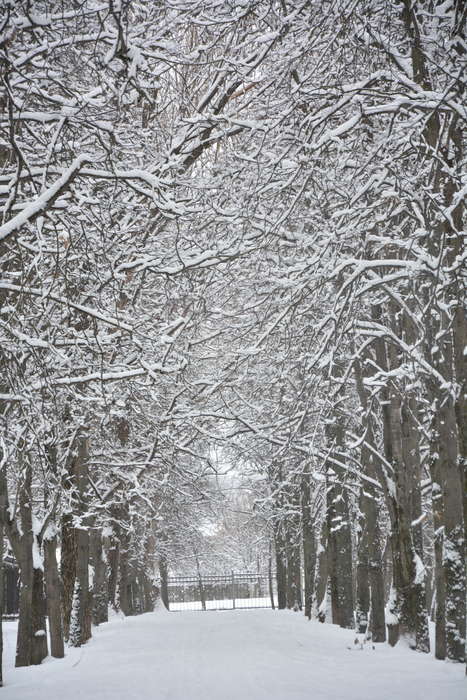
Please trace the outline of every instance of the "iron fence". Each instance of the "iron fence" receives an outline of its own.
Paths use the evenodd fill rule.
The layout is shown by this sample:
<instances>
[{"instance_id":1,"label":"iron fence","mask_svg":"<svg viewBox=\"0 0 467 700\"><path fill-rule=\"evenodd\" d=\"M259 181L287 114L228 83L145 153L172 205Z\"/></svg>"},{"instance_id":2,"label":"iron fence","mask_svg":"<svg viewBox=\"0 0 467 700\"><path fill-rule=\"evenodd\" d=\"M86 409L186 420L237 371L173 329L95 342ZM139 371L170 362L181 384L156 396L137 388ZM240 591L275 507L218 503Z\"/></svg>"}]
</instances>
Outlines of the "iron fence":
<instances>
[{"instance_id":1,"label":"iron fence","mask_svg":"<svg viewBox=\"0 0 467 700\"><path fill-rule=\"evenodd\" d=\"M234 572L224 575L208 574L168 577L167 586L169 609L175 611L217 610L259 608L269 608L277 606L277 599L275 587L275 578L261 573L241 573Z\"/></svg>"}]
</instances>

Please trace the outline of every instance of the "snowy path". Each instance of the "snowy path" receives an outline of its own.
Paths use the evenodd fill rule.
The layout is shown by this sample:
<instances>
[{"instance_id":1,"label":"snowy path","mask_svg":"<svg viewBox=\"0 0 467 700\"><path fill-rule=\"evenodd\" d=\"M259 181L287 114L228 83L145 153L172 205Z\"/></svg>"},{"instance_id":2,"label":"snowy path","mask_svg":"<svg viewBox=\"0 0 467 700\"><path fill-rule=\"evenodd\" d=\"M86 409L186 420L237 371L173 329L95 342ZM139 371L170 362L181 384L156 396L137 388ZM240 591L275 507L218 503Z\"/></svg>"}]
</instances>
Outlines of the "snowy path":
<instances>
[{"instance_id":1,"label":"snowy path","mask_svg":"<svg viewBox=\"0 0 467 700\"><path fill-rule=\"evenodd\" d=\"M333 626L307 622L300 614L267 610L244 611L167 613L160 612L122 620L116 619L98 629L93 640L80 650L71 649L64 660L48 660L40 667L9 670L7 658L6 685L0 692L1 700L329 700L395 700L466 700L467 688L463 668L435 660L402 647L393 649L379 644L376 649L349 650L348 645L352 643L352 633ZM14 649L13 625L7 622L6 655L11 659Z\"/></svg>"}]
</instances>

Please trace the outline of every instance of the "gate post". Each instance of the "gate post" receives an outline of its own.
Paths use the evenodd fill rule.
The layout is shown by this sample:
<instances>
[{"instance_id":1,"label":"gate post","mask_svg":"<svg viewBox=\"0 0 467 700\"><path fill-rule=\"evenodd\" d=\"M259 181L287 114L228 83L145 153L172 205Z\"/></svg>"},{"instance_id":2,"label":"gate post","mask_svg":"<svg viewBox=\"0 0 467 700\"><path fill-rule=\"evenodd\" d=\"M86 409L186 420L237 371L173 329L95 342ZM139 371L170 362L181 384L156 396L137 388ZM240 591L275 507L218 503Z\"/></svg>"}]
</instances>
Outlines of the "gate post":
<instances>
[{"instance_id":1,"label":"gate post","mask_svg":"<svg viewBox=\"0 0 467 700\"><path fill-rule=\"evenodd\" d=\"M235 575L233 571L232 570L231 577L232 597L232 606L234 610L235 608Z\"/></svg>"}]
</instances>

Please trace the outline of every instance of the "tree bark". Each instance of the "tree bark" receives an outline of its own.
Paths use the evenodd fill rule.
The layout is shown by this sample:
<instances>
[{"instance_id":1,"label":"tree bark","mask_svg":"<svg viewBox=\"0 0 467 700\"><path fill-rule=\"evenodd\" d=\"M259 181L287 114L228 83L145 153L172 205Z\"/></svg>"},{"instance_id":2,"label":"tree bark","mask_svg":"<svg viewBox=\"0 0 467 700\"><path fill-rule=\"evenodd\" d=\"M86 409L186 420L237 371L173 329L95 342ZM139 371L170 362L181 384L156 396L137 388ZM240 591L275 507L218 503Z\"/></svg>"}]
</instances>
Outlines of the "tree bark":
<instances>
[{"instance_id":1,"label":"tree bark","mask_svg":"<svg viewBox=\"0 0 467 700\"><path fill-rule=\"evenodd\" d=\"M152 522L149 530L146 534L144 553L144 565L140 572L141 600L142 612L149 612L154 610L156 596L155 583L154 576L155 578L156 556L155 552L156 548L155 522Z\"/></svg>"},{"instance_id":2,"label":"tree bark","mask_svg":"<svg viewBox=\"0 0 467 700\"><path fill-rule=\"evenodd\" d=\"M328 534L328 559L332 614L332 622L344 628L354 628L353 609L352 555L351 530L347 490L337 482L334 462L329 461L326 466L327 482L326 502L327 506ZM338 460L337 448L342 446L342 427L335 421L329 421L326 426L326 433L332 455Z\"/></svg>"},{"instance_id":3,"label":"tree bark","mask_svg":"<svg viewBox=\"0 0 467 700\"><path fill-rule=\"evenodd\" d=\"M287 547L287 607L296 611L301 610L302 606L301 581L300 556L300 550L299 533L294 530L289 533Z\"/></svg>"},{"instance_id":4,"label":"tree bark","mask_svg":"<svg viewBox=\"0 0 467 700\"><path fill-rule=\"evenodd\" d=\"M377 490L370 482L365 482L362 489L361 510L364 516L363 521L362 543L364 562L364 576L368 577L368 591L369 599L367 604L366 598L367 593L364 587L362 593L362 599L357 605L357 624L359 620L359 610L360 606L364 609L369 603L370 625L371 637L374 642L386 642L385 609L385 591L383 569L383 561L379 520L380 505ZM375 457L374 452L364 445L362 449L362 463L366 474L374 479L375 473L373 465ZM374 445L372 431L367 429L367 443ZM362 619L361 627L365 626Z\"/></svg>"},{"instance_id":5,"label":"tree bark","mask_svg":"<svg viewBox=\"0 0 467 700\"><path fill-rule=\"evenodd\" d=\"M374 642L386 642L385 609L385 590L383 557L379 524L380 500L377 489L370 480L364 479L361 489L360 500L360 512L362 517L359 546L359 564L360 562L360 545L363 562L361 571L357 571L357 599L356 618L359 629L363 632L365 611L368 604L370 615L371 636ZM354 371L356 387L360 401L362 413L362 424L366 434L365 440L361 449L361 460L363 475L373 480L377 479L376 459L377 452L372 420L369 414L369 403L363 380L363 374L360 361L356 358L354 362ZM368 594L366 588L367 584L369 589Z\"/></svg>"},{"instance_id":6,"label":"tree bark","mask_svg":"<svg viewBox=\"0 0 467 700\"><path fill-rule=\"evenodd\" d=\"M466 609L465 552L463 512L463 481L458 462L456 427L454 409L446 399L439 407L440 445L440 471L442 483L444 507L444 525L443 564L445 583L446 647L447 658L464 663L465 657Z\"/></svg>"},{"instance_id":7,"label":"tree bark","mask_svg":"<svg viewBox=\"0 0 467 700\"><path fill-rule=\"evenodd\" d=\"M48 654L47 633L46 626L46 603L44 591L44 571L40 568L33 568L33 575L32 613L32 637L31 664L35 665L39 665Z\"/></svg>"},{"instance_id":8,"label":"tree bark","mask_svg":"<svg viewBox=\"0 0 467 700\"><path fill-rule=\"evenodd\" d=\"M93 589L92 599L93 603L92 610L92 621L95 626L108 621L108 604L107 600L108 596L106 581L106 563L104 557L104 551L102 533L100 528L96 527L92 529L90 536L90 560L94 570Z\"/></svg>"},{"instance_id":9,"label":"tree bark","mask_svg":"<svg viewBox=\"0 0 467 700\"><path fill-rule=\"evenodd\" d=\"M113 532L110 538L107 556L109 571L108 594L108 602L114 610L118 610L119 606L117 595L119 573L120 567L120 552L119 529L115 524L113 527Z\"/></svg>"},{"instance_id":10,"label":"tree bark","mask_svg":"<svg viewBox=\"0 0 467 700\"><path fill-rule=\"evenodd\" d=\"M61 587L56 556L57 540L55 533L52 537L45 537L43 542L44 552L45 576L46 598L51 650L51 655L56 658L64 658L64 647L62 617L61 600Z\"/></svg>"},{"instance_id":11,"label":"tree bark","mask_svg":"<svg viewBox=\"0 0 467 700\"><path fill-rule=\"evenodd\" d=\"M22 533L19 541L18 560L21 584L19 602L19 615L15 667L29 666L32 662L32 639L33 619L32 615L33 597L33 585L34 571L32 553L33 540L31 502L31 484L32 472L30 464L27 464L24 471L24 479L21 485L19 498L20 506L21 529Z\"/></svg>"},{"instance_id":12,"label":"tree bark","mask_svg":"<svg viewBox=\"0 0 467 700\"><path fill-rule=\"evenodd\" d=\"M146 571L143 574L143 613L152 612L154 609L156 597L156 590L152 576L154 574L149 575Z\"/></svg>"},{"instance_id":13,"label":"tree bark","mask_svg":"<svg viewBox=\"0 0 467 700\"><path fill-rule=\"evenodd\" d=\"M383 439L385 460L392 468L392 474L388 474L386 466L379 465L380 482L384 489L391 525L390 543L391 543L393 575L393 592L389 606L391 617L388 626L388 638L391 645L396 644L401 634L407 637L411 646L421 651L429 652L428 622L423 564L414 547L411 524L411 513L408 502L410 480L414 472L411 464L405 465L404 461L402 425L402 402L398 387L391 385L381 389L381 407L383 418ZM387 355L383 338L378 338L375 342L377 363L383 372L388 372L388 366L394 369L399 365L396 349L389 347L390 359ZM380 320L381 311L380 307L373 307L372 315L375 320Z\"/></svg>"},{"instance_id":14,"label":"tree bark","mask_svg":"<svg viewBox=\"0 0 467 700\"><path fill-rule=\"evenodd\" d=\"M315 524L311 509L311 496L309 476L305 474L302 478L301 498L302 518L302 535L303 557L304 579L304 613L307 618L311 620L314 590L316 563L316 554Z\"/></svg>"},{"instance_id":15,"label":"tree bark","mask_svg":"<svg viewBox=\"0 0 467 700\"><path fill-rule=\"evenodd\" d=\"M3 687L3 628L2 623L4 612L4 556L4 530L5 530L3 522L4 515L0 515L0 687ZM4 511L6 504L5 498L0 493L0 511Z\"/></svg>"},{"instance_id":16,"label":"tree bark","mask_svg":"<svg viewBox=\"0 0 467 700\"><path fill-rule=\"evenodd\" d=\"M80 521L79 526L74 526L75 557L75 577L69 633L69 643L74 646L81 646L91 637L92 597L89 587L89 557L90 553L89 540L89 522L87 516L89 479L88 474L88 460L89 450L88 439L82 426L77 435L76 443L77 451L73 459L73 466L72 470L76 492L76 516Z\"/></svg>"},{"instance_id":17,"label":"tree bark","mask_svg":"<svg viewBox=\"0 0 467 700\"><path fill-rule=\"evenodd\" d=\"M128 538L125 533L121 538L120 543L119 592L119 601L120 609L123 613L126 616L130 615L130 609L129 588L130 584L129 577L129 567Z\"/></svg>"},{"instance_id":18,"label":"tree bark","mask_svg":"<svg viewBox=\"0 0 467 700\"><path fill-rule=\"evenodd\" d=\"M317 553L318 560L317 563L317 574L315 590L315 609L314 613L319 621L324 623L326 618L326 599L328 584L328 561L329 557L328 552L328 520L326 514L322 522L319 545Z\"/></svg>"},{"instance_id":19,"label":"tree bark","mask_svg":"<svg viewBox=\"0 0 467 700\"><path fill-rule=\"evenodd\" d=\"M427 184L431 189L426 210L427 247L430 255L439 258L443 281L441 286L438 276L430 283L429 298L425 355L439 375L436 384L431 377L428 383L428 402L436 401L439 472L444 504L444 535L443 552L444 590L439 578L441 598L445 592L446 640L446 654L452 660L465 661L466 572L465 545L467 538L467 498L465 478L467 451L467 413L466 409L467 361L465 350L467 335L467 320L465 312L465 280L461 262L464 251L464 225L465 199L461 192L464 161L465 127L455 112L445 115L435 110L426 121L420 145L420 159L427 157L433 162ZM408 0L404 0L402 7L402 19L411 44L414 78L424 90L433 90L432 79L425 52L424 40L419 31L416 10ZM451 9L453 24L451 42L452 72L457 72L460 59L465 59L465 31L467 19L462 2L456 2ZM461 100L465 97L465 84L459 78L455 86ZM449 211L449 216L438 217L441 210ZM433 342L433 330L436 329L436 353ZM443 653L441 640L439 652ZM434 151L439 155L433 159ZM439 541L437 545L439 559Z\"/></svg>"},{"instance_id":20,"label":"tree bark","mask_svg":"<svg viewBox=\"0 0 467 700\"><path fill-rule=\"evenodd\" d=\"M277 600L278 598L278 609L281 610L287 608L287 564L285 546L285 542L282 530L282 523L276 521L274 524L274 541L276 564Z\"/></svg>"},{"instance_id":21,"label":"tree bark","mask_svg":"<svg viewBox=\"0 0 467 700\"><path fill-rule=\"evenodd\" d=\"M62 586L62 614L64 639L68 640L69 636L76 572L77 546L75 532L73 525L73 516L71 512L67 512L62 515L61 538L61 557L60 566Z\"/></svg>"},{"instance_id":22,"label":"tree bark","mask_svg":"<svg viewBox=\"0 0 467 700\"><path fill-rule=\"evenodd\" d=\"M160 593L162 601L167 609L169 610L168 580L168 567L166 555L161 554L159 558L159 568L161 584L161 589ZM205 609L204 589L202 583L198 559L197 560L197 571L200 584L200 599L202 603L203 609Z\"/></svg>"},{"instance_id":23,"label":"tree bark","mask_svg":"<svg viewBox=\"0 0 467 700\"><path fill-rule=\"evenodd\" d=\"M356 631L360 634L368 635L369 629L370 599L369 566L368 540L369 538L369 526L363 514L365 510L365 502L367 499L362 488L360 496L360 511L361 515L357 554L356 581L357 585L356 592L356 607L355 611L356 623Z\"/></svg>"},{"instance_id":24,"label":"tree bark","mask_svg":"<svg viewBox=\"0 0 467 700\"><path fill-rule=\"evenodd\" d=\"M274 611L276 607L274 595L273 577L272 570L272 544L270 541L269 545L268 568L268 582L269 594L271 603L271 607Z\"/></svg>"},{"instance_id":25,"label":"tree bark","mask_svg":"<svg viewBox=\"0 0 467 700\"><path fill-rule=\"evenodd\" d=\"M328 490L328 517L329 539L328 543L329 557L329 572L333 623L349 629L354 628L353 611L352 560L351 538L347 495L345 489L341 489L333 485Z\"/></svg>"},{"instance_id":26,"label":"tree bark","mask_svg":"<svg viewBox=\"0 0 467 700\"><path fill-rule=\"evenodd\" d=\"M445 579L443 567L443 535L444 525L442 495L442 491L438 482L434 482L432 486L433 491L432 495L434 530L434 571L436 598L435 625L435 655L437 659L445 660L446 656L446 594Z\"/></svg>"}]
</instances>

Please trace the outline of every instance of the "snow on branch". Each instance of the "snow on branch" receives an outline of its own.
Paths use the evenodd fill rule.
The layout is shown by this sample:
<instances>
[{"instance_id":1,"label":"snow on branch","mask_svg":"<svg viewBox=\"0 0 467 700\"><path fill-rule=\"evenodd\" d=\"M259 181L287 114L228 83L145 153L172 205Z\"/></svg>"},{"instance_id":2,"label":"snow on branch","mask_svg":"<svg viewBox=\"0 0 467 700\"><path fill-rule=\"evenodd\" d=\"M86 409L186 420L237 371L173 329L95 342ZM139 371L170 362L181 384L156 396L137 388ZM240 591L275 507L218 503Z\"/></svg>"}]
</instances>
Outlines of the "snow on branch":
<instances>
[{"instance_id":1,"label":"snow on branch","mask_svg":"<svg viewBox=\"0 0 467 700\"><path fill-rule=\"evenodd\" d=\"M19 213L0 227L0 240L4 240L35 219L40 214L47 210L60 195L71 183L85 163L90 163L93 159L91 155L87 154L82 154L76 158L68 169L56 181L34 200L26 204L20 213Z\"/></svg>"}]
</instances>

